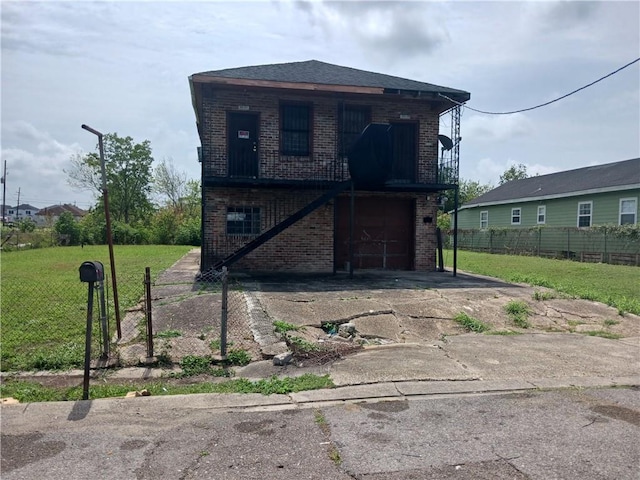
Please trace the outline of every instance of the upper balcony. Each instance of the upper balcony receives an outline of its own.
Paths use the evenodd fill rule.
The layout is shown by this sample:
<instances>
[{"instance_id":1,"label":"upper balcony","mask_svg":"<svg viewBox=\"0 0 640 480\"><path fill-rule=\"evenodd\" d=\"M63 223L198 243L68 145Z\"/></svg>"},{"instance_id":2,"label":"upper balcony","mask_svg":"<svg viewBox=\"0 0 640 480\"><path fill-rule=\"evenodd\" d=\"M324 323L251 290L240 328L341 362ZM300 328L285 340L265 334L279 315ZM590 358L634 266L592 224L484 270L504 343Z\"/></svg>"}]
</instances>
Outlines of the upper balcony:
<instances>
[{"instance_id":1,"label":"upper balcony","mask_svg":"<svg viewBox=\"0 0 640 480\"><path fill-rule=\"evenodd\" d=\"M264 187L275 188L327 188L351 178L347 157L340 155L314 154L304 157L283 155L277 150L261 151L250 148L244 151L228 152L224 148L199 148L199 158L202 163L203 185L208 186ZM391 170L390 178L381 185L370 186L366 185L356 185L356 190L399 192L428 192L445 190L451 187L452 172L450 166L438 167L435 162L428 162L423 159L410 160L395 158Z\"/></svg>"}]
</instances>

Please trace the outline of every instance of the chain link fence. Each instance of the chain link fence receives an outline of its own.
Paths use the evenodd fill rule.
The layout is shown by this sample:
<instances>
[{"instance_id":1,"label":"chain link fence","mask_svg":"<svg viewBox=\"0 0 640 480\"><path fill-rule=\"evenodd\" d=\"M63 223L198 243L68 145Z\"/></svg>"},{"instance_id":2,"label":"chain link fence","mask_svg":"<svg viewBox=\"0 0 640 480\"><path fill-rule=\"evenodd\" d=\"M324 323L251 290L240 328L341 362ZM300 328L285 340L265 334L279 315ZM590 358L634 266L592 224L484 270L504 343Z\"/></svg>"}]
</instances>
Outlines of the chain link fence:
<instances>
[{"instance_id":1,"label":"chain link fence","mask_svg":"<svg viewBox=\"0 0 640 480\"><path fill-rule=\"evenodd\" d=\"M32 370L61 370L82 367L84 359L89 299L90 292L93 306L92 319L92 341L91 356L95 364L105 365L113 361L117 353L117 332L111 278L107 271L103 282L95 282L92 293L88 283L82 283L76 279L42 283L36 282L17 282L3 277L1 298L2 322L1 371ZM117 275L120 312L122 318L137 309L144 294L144 275ZM105 314L102 322L101 295L104 297ZM110 359L103 358L108 350ZM123 330L123 336L132 334Z\"/></svg>"},{"instance_id":2,"label":"chain link fence","mask_svg":"<svg viewBox=\"0 0 640 480\"><path fill-rule=\"evenodd\" d=\"M578 228L535 227L531 228L509 228L478 230L479 229L458 230L458 249L500 254L524 255L570 259L580 261L640 266L640 241L632 231L626 233L622 229L613 227L609 229L605 227L594 229ZM446 232L445 245L450 248L453 244L453 232Z\"/></svg>"},{"instance_id":3,"label":"chain link fence","mask_svg":"<svg viewBox=\"0 0 640 480\"><path fill-rule=\"evenodd\" d=\"M215 272L196 279L194 274L176 281L169 272L161 273L155 281L151 281L151 271L130 275L117 274L117 288L120 311L120 327L118 329L111 276L106 271L104 282L86 283L65 281L58 283L22 283L2 281L2 371L65 370L82 367L84 362L88 307L92 303L91 354L93 367L151 365L156 363L166 367L180 364L186 356L217 357L226 356L241 364L261 358L259 346L255 343L249 322L246 301L241 284L226 273ZM18 303L12 299L24 299Z\"/></svg>"}]
</instances>

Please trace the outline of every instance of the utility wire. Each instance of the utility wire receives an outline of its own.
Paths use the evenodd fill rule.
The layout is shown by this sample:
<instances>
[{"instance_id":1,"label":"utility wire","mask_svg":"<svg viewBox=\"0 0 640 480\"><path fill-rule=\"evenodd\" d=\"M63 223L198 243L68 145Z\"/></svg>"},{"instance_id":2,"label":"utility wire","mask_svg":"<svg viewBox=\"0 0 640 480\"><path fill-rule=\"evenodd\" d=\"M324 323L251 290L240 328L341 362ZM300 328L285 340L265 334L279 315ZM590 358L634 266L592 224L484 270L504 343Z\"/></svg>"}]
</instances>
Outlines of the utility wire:
<instances>
[{"instance_id":1,"label":"utility wire","mask_svg":"<svg viewBox=\"0 0 640 480\"><path fill-rule=\"evenodd\" d=\"M475 112L490 115L507 115L529 111L543 107L551 104L568 97L597 83L607 78L640 61L640 57L629 63L606 75L592 82L573 91L555 99L532 107L512 111L502 112L493 112L476 109L468 106L463 103L456 101L445 95L440 94L438 95L458 105L464 106L466 108Z\"/></svg>"}]
</instances>

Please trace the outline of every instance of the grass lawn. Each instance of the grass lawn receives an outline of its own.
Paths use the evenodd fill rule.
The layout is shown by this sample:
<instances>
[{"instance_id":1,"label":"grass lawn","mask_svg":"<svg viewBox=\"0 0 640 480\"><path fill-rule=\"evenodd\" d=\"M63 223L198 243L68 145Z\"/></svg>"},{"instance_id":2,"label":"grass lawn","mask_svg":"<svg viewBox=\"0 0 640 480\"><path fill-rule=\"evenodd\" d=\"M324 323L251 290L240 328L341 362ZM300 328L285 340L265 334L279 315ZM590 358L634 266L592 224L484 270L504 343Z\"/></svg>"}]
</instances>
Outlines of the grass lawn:
<instances>
[{"instance_id":1,"label":"grass lawn","mask_svg":"<svg viewBox=\"0 0 640 480\"><path fill-rule=\"evenodd\" d=\"M104 264L106 280L105 285L110 299L111 280L108 246L86 246L82 247L58 247L2 253L0 265L0 302L2 342L1 349L1 370L48 369L77 367L83 365L88 286L79 281L78 267L86 260L98 260ZM136 304L144 292L143 288L144 270L148 265L153 278L174 263L193 247L185 246L115 246L114 248L119 301L121 311ZM98 311L97 302L94 306L94 325L97 325ZM109 315L115 318L111 306ZM100 337L94 333L94 338Z\"/></svg>"},{"instance_id":2,"label":"grass lawn","mask_svg":"<svg viewBox=\"0 0 640 480\"><path fill-rule=\"evenodd\" d=\"M617 308L621 314L627 312L640 315L640 268L633 266L614 265L594 263L584 263L566 260L558 260L535 257L500 255L458 250L457 266L460 270L502 279L511 282L547 287L574 297L601 302ZM445 265L451 269L453 262L453 251L445 251Z\"/></svg>"}]
</instances>

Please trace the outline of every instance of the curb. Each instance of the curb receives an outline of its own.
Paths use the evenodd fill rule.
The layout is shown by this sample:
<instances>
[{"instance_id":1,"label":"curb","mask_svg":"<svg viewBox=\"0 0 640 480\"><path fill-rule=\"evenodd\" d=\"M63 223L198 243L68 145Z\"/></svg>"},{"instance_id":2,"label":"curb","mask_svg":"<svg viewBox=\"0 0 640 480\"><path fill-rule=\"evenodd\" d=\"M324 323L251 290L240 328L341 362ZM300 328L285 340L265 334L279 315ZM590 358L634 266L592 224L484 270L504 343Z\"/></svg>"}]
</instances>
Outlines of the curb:
<instances>
[{"instance_id":1,"label":"curb","mask_svg":"<svg viewBox=\"0 0 640 480\"><path fill-rule=\"evenodd\" d=\"M71 415L83 404L87 414L91 411L95 414L115 408L122 409L124 414L127 407L138 409L147 407L157 413L162 410L218 409L283 410L299 408L315 408L337 404L352 403L407 400L411 399L459 395L507 394L520 392L574 388L591 388L636 387L640 386L640 375L630 377L583 377L497 380L443 381L405 381L343 386L330 389L304 391L288 394L275 394L267 396L260 394L226 394L212 393L198 394L136 397L132 399L121 397L72 402L44 402L2 405L3 412L22 410L22 414Z\"/></svg>"}]
</instances>

